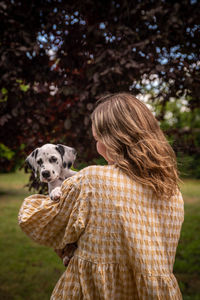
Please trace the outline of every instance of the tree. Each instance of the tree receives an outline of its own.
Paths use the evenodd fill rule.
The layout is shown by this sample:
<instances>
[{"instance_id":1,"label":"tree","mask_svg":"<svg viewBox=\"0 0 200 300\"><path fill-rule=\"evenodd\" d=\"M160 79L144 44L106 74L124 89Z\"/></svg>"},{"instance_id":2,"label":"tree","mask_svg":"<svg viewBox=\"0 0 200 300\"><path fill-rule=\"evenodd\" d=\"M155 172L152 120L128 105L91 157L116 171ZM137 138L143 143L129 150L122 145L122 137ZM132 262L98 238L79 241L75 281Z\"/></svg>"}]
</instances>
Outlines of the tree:
<instances>
[{"instance_id":1,"label":"tree","mask_svg":"<svg viewBox=\"0 0 200 300\"><path fill-rule=\"evenodd\" d=\"M160 107L158 117L160 121L165 119L166 107L172 98L187 98L187 108L192 111L199 107L200 92L199 88L200 78L200 68L199 55L200 41L199 37L200 25L199 13L200 7L199 1L191 0L176 1L158 0L145 1L138 0L130 1L114 0L110 1L50 0L33 1L17 0L0 2L0 102L1 107L0 118L0 147L5 147L15 154L10 161L2 155L0 162L2 169L11 169L17 158L23 157L35 148L47 142L64 143L77 149L79 161L91 161L96 155L91 135L89 115L94 107L97 98L106 92L131 91L135 94L139 93L144 85L144 81L148 79L152 83L156 75L162 85L168 86L165 90L159 88L157 93L152 95L151 101L159 101ZM192 144L188 151L196 152L198 147ZM179 128L174 128L175 136L180 136Z\"/></svg>"}]
</instances>

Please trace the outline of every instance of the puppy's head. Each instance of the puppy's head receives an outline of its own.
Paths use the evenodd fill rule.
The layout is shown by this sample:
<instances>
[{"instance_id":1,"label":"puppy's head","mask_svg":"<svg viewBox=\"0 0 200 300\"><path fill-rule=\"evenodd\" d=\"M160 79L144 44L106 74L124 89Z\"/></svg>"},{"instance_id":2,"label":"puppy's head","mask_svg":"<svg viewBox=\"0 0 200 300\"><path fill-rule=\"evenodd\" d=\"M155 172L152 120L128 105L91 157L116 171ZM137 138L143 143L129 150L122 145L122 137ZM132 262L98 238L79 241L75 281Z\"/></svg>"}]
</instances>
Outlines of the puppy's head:
<instances>
[{"instance_id":1,"label":"puppy's head","mask_svg":"<svg viewBox=\"0 0 200 300\"><path fill-rule=\"evenodd\" d=\"M46 144L41 147L36 149L27 157L26 162L29 166L34 172L35 176L37 176L37 172L39 172L40 176L40 181L43 182L51 182L59 178L60 175L63 168L68 168L68 169L72 166L74 162L76 157L76 153L75 149L64 145L58 144L59 145L50 144Z\"/></svg>"}]
</instances>

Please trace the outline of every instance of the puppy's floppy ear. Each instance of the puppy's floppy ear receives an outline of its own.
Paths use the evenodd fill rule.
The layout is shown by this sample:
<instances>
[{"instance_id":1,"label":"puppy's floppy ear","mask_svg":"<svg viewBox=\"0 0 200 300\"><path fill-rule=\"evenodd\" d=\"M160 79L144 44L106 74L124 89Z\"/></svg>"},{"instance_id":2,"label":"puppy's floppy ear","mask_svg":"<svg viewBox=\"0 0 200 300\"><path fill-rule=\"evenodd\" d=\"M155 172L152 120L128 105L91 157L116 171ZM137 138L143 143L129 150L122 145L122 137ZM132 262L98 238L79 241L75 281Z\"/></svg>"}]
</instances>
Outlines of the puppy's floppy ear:
<instances>
[{"instance_id":1,"label":"puppy's floppy ear","mask_svg":"<svg viewBox=\"0 0 200 300\"><path fill-rule=\"evenodd\" d=\"M75 149L64 145L58 144L56 148L56 149L61 155L63 162L63 167L66 168L66 167L69 168L72 166L76 158L76 155L77 153Z\"/></svg>"},{"instance_id":2,"label":"puppy's floppy ear","mask_svg":"<svg viewBox=\"0 0 200 300\"><path fill-rule=\"evenodd\" d=\"M31 170L35 172L34 173L35 177L37 177L37 172L38 166L36 160L38 154L39 148L36 149L27 157L25 161Z\"/></svg>"}]
</instances>

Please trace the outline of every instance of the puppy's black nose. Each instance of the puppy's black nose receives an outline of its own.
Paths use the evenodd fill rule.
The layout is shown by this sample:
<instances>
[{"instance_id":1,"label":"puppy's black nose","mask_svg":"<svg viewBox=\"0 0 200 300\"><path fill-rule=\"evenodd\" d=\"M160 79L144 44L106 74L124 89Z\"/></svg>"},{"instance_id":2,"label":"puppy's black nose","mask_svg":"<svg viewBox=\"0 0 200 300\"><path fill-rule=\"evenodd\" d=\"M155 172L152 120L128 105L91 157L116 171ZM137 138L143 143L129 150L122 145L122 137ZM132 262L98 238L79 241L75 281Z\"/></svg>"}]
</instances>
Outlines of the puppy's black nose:
<instances>
[{"instance_id":1,"label":"puppy's black nose","mask_svg":"<svg viewBox=\"0 0 200 300\"><path fill-rule=\"evenodd\" d=\"M42 176L47 179L48 178L50 177L50 172L46 170L47 171L43 171L42 174Z\"/></svg>"}]
</instances>

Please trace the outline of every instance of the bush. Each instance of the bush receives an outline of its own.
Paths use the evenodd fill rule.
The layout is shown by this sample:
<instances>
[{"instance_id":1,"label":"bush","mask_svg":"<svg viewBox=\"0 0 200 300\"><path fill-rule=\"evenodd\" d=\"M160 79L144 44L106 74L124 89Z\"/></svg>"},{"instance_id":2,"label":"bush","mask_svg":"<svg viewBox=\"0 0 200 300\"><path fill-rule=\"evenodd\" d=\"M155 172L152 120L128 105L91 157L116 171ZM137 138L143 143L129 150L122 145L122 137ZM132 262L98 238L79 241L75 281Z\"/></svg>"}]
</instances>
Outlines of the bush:
<instances>
[{"instance_id":1,"label":"bush","mask_svg":"<svg viewBox=\"0 0 200 300\"><path fill-rule=\"evenodd\" d=\"M182 153L178 153L177 156L178 170L179 168L180 176L183 178L194 178L199 179L200 177L200 158L197 154L192 156L183 154Z\"/></svg>"}]
</instances>

